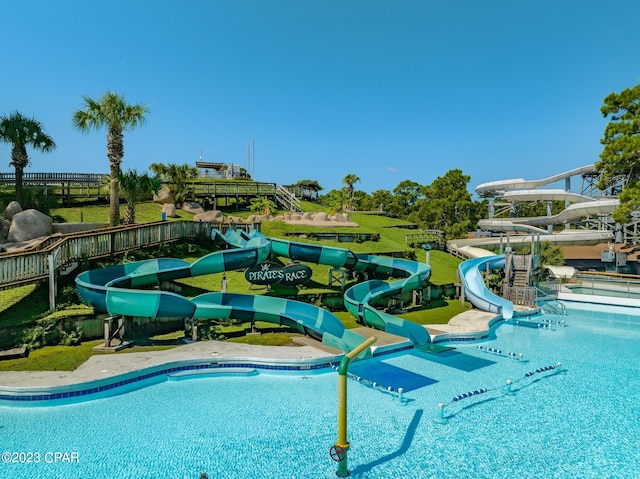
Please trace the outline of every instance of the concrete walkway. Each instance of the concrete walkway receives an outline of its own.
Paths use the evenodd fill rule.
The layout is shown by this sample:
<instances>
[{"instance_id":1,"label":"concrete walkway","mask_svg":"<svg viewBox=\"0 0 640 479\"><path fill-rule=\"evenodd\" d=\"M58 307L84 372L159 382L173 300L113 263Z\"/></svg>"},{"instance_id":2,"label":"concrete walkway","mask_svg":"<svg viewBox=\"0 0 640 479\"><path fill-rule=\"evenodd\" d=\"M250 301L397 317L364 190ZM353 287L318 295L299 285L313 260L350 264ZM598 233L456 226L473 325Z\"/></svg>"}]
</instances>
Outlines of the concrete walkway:
<instances>
[{"instance_id":1,"label":"concrete walkway","mask_svg":"<svg viewBox=\"0 0 640 479\"><path fill-rule=\"evenodd\" d=\"M336 356L311 346L290 347L266 346L258 346L228 342L210 341L201 341L162 351L94 355L73 371L0 371L0 388L31 388L69 385L107 378L130 372L179 361L227 359L267 360L271 363L276 362L287 363L326 358L328 360Z\"/></svg>"},{"instance_id":2,"label":"concrete walkway","mask_svg":"<svg viewBox=\"0 0 640 479\"><path fill-rule=\"evenodd\" d=\"M264 361L287 364L324 359L328 361L341 356L341 352L330 348L310 338L299 338L304 345L291 347L275 346L257 346L237 343L213 341L200 341L161 351L94 355L73 371L0 371L0 388L22 388L26 389L72 385L115 376L152 367L181 361L222 359ZM491 322L496 318L496 314L483 312L478 310L470 310L454 317L445 325L427 326L427 330L436 340L462 336L473 337L487 333ZM392 348L396 344L400 346L407 344L408 339L365 327L353 330L366 338L373 336L377 337L376 347Z\"/></svg>"}]
</instances>

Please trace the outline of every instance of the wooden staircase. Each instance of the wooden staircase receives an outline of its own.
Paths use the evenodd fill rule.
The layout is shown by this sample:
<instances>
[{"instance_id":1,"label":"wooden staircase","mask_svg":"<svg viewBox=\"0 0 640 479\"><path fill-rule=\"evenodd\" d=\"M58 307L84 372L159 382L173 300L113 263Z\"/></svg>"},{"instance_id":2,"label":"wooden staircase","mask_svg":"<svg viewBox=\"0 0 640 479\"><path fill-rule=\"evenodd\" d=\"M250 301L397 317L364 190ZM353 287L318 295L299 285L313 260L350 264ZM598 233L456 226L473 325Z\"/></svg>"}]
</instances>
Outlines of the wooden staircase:
<instances>
[{"instance_id":1,"label":"wooden staircase","mask_svg":"<svg viewBox=\"0 0 640 479\"><path fill-rule=\"evenodd\" d=\"M505 282L504 293L504 297L516 305L523 305L530 306L535 305L535 288L531 286L529 274L528 270L520 269L512 269L510 276Z\"/></svg>"}]
</instances>

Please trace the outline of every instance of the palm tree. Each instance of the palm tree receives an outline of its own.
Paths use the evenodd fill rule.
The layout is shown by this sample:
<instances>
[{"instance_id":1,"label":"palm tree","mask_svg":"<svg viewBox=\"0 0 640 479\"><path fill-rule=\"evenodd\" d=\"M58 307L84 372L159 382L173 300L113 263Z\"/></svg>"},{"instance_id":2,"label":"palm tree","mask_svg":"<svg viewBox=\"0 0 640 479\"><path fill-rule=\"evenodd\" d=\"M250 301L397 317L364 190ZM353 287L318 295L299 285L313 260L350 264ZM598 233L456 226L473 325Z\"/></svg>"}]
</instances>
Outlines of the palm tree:
<instances>
[{"instance_id":1,"label":"palm tree","mask_svg":"<svg viewBox=\"0 0 640 479\"><path fill-rule=\"evenodd\" d=\"M361 180L357 175L353 173L349 173L342 179L342 183L346 185L345 188L347 192L347 202L346 209L351 210L352 208L352 202L355 191L354 185Z\"/></svg>"},{"instance_id":2,"label":"palm tree","mask_svg":"<svg viewBox=\"0 0 640 479\"><path fill-rule=\"evenodd\" d=\"M339 190L332 190L327 196L327 200L330 207L329 216L334 216L339 213L343 213L347 208L349 203L348 192L344 189Z\"/></svg>"},{"instance_id":3,"label":"palm tree","mask_svg":"<svg viewBox=\"0 0 640 479\"><path fill-rule=\"evenodd\" d=\"M107 155L110 166L110 225L115 226L119 224L119 194L118 175L124 154L123 139L124 131L133 129L144 124L149 110L145 104L129 105L123 96L109 91L97 100L87 97L83 97L85 109L76 110L73 114L73 123L74 127L84 133L88 133L92 128L98 130L106 126L108 131L107 136Z\"/></svg>"},{"instance_id":4,"label":"palm tree","mask_svg":"<svg viewBox=\"0 0 640 479\"><path fill-rule=\"evenodd\" d=\"M256 213L264 214L269 215L275 212L277 208L276 204L271 200L263 196L259 196L250 200L250 211Z\"/></svg>"},{"instance_id":5,"label":"palm tree","mask_svg":"<svg viewBox=\"0 0 640 479\"><path fill-rule=\"evenodd\" d=\"M187 164L178 165L173 163L166 165L159 163L152 163L149 168L164 181L169 181L169 190L177 206L182 204L187 197L188 191L186 184L189 180L197 178L199 174L198 168Z\"/></svg>"},{"instance_id":6,"label":"palm tree","mask_svg":"<svg viewBox=\"0 0 640 479\"><path fill-rule=\"evenodd\" d=\"M360 178L355 174L353 173L349 173L342 179L342 183L346 185L346 189L350 194L352 196L355 189L354 187L355 183L360 182Z\"/></svg>"},{"instance_id":7,"label":"palm tree","mask_svg":"<svg viewBox=\"0 0 640 479\"><path fill-rule=\"evenodd\" d=\"M140 201L145 199L157 193L160 188L162 183L157 176L150 176L146 173L140 175L135 169L125 172L120 171L118 175L119 191L121 195L125 200L127 204L125 215L122 222L127 225L135 223L135 216L136 204Z\"/></svg>"},{"instance_id":8,"label":"palm tree","mask_svg":"<svg viewBox=\"0 0 640 479\"><path fill-rule=\"evenodd\" d=\"M561 266L565 264L564 260L564 256L563 252L561 248L548 242L542 241L544 242L540 242L540 261L541 265L552 265Z\"/></svg>"},{"instance_id":9,"label":"palm tree","mask_svg":"<svg viewBox=\"0 0 640 479\"><path fill-rule=\"evenodd\" d=\"M15 168L15 187L16 201L22 204L23 200L23 189L22 182L24 169L29 165L30 161L28 157L26 147L30 146L42 152L51 152L56 146L54 140L48 135L43 132L43 125L34 118L27 118L17 111L7 116L0 117L0 141L12 144L11 159L10 165Z\"/></svg>"}]
</instances>

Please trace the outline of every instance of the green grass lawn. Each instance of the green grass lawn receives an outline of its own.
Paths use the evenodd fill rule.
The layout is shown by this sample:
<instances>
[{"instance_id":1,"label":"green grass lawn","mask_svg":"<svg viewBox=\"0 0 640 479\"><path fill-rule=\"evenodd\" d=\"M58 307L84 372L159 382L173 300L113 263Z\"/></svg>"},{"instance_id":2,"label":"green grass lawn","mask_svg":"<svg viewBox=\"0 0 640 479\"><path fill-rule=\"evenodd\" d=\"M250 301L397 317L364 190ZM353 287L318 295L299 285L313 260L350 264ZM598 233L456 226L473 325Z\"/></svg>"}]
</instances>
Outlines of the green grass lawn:
<instances>
[{"instance_id":1,"label":"green grass lawn","mask_svg":"<svg viewBox=\"0 0 640 479\"><path fill-rule=\"evenodd\" d=\"M109 211L108 206L91 204L89 205L55 208L51 210L51 214L59 217L64 218L65 222L105 223L109 223ZM162 205L151 202L143 202L136 205L136 223L152 222L161 220ZM183 210L176 210L177 217L167 219L171 221L180 220L185 220L192 221L194 215ZM122 218L125 214L126 205L123 201L120 205L120 217Z\"/></svg>"},{"instance_id":2,"label":"green grass lawn","mask_svg":"<svg viewBox=\"0 0 640 479\"><path fill-rule=\"evenodd\" d=\"M61 371L73 371L92 356L99 354L124 354L136 352L160 351L176 347L176 344L158 345L137 345L112 353L99 352L93 351L93 347L103 344L104 340L93 340L86 341L77 346L49 346L30 352L29 357L17 359L0 361L0 371L42 371L46 370Z\"/></svg>"},{"instance_id":3,"label":"green grass lawn","mask_svg":"<svg viewBox=\"0 0 640 479\"><path fill-rule=\"evenodd\" d=\"M340 228L339 232L377 233L380 240L357 243L348 243L333 241L300 240L285 234L331 231L336 232L335 228L295 225L288 225L282 222L263 222L261 231L267 236L286 238L292 240L348 249L356 253L367 253L376 254L401 251L414 255L417 261L426 261L426 254L422 249L408 247L404 235L416 233L411 229L405 228L406 221L382 216L358 214L352 214L350 218L361 226L354 228ZM0 331L6 332L0 336L0 349L14 343L23 328L35 324L36 320L48 311L48 288L29 285L0 292ZM0 370L72 370L95 353L92 348L102 340L85 342L78 346L63 346L47 347L31 352L29 358L0 362ZM242 271L230 271L226 273L227 291L240 293L284 295L340 291L338 287L328 288L329 266L309 264L313 271L312 281L299 290L282 288L276 285L269 292L263 287L254 286L250 290ZM402 317L420 324L441 324L470 307L453 300L442 300L417 308L409 309ZM460 260L441 251L432 250L429 258L432 268L431 283L436 284L448 284L456 282L456 270ZM82 207L58 208L51 213L61 216L68 222L80 221L81 212L83 222L108 222L108 206L87 205ZM209 291L220 291L222 282L222 273L182 279L176 282L182 287L181 295L191 297ZM275 332L254 336L246 336L229 340L254 344L293 345L291 332ZM176 333L171 337L140 341L136 347L123 350L120 354L137 351L160 350L176 346L175 338L183 333ZM158 221L161 214L161 205L149 202L139 204L136 213L136 222ZM335 313L348 329L360 326L350 314L344 311ZM225 215L248 217L250 212L228 210ZM318 211L324 209L317 205L304 203L305 211ZM193 215L180 211L178 219L192 220ZM194 262L201 254L192 254L182 258ZM232 332L247 325L232 326L226 332ZM124 204L120 212L124 215Z\"/></svg>"}]
</instances>

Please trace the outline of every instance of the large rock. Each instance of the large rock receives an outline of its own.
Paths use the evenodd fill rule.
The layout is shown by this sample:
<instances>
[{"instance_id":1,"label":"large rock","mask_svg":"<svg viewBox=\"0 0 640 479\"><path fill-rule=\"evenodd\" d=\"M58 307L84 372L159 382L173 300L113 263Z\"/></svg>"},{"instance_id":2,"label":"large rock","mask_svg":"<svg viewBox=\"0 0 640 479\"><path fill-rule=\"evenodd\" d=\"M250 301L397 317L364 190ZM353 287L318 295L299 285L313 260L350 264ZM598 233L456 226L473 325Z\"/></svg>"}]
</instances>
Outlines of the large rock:
<instances>
[{"instance_id":1,"label":"large rock","mask_svg":"<svg viewBox=\"0 0 640 479\"><path fill-rule=\"evenodd\" d=\"M220 223L224 221L224 217L223 213L219 210L213 210L207 212L201 213L194 215L194 221L207 222L211 222Z\"/></svg>"},{"instance_id":2,"label":"large rock","mask_svg":"<svg viewBox=\"0 0 640 479\"><path fill-rule=\"evenodd\" d=\"M165 203L163 206L162 213L165 213L167 217L177 217L175 204L171 203Z\"/></svg>"},{"instance_id":3,"label":"large rock","mask_svg":"<svg viewBox=\"0 0 640 479\"><path fill-rule=\"evenodd\" d=\"M7 206L4 212L4 218L9 219L7 220L12 220L13 216L18 213L23 211L23 210L20 204L16 201L11 201Z\"/></svg>"},{"instance_id":4,"label":"large rock","mask_svg":"<svg viewBox=\"0 0 640 479\"><path fill-rule=\"evenodd\" d=\"M19 242L26 241L44 236L51 235L53 222L50 217L34 209L29 209L15 214L12 219L7 238L9 242Z\"/></svg>"},{"instance_id":5,"label":"large rock","mask_svg":"<svg viewBox=\"0 0 640 479\"><path fill-rule=\"evenodd\" d=\"M170 194L169 185L163 184L157 193L153 195L153 201L156 203L163 204L167 203L174 204L175 201L171 193Z\"/></svg>"},{"instance_id":6,"label":"large rock","mask_svg":"<svg viewBox=\"0 0 640 479\"><path fill-rule=\"evenodd\" d=\"M194 214L204 213L204 208L198 203L197 202L185 201L182 205L182 209L187 212Z\"/></svg>"},{"instance_id":7,"label":"large rock","mask_svg":"<svg viewBox=\"0 0 640 479\"><path fill-rule=\"evenodd\" d=\"M317 212L314 216L313 220L315 221L313 222L323 222L330 221L330 220L327 213L325 212Z\"/></svg>"},{"instance_id":8,"label":"large rock","mask_svg":"<svg viewBox=\"0 0 640 479\"><path fill-rule=\"evenodd\" d=\"M7 238L9 231L11 222L7 219L4 219L0 221L0 243L2 243L7 242Z\"/></svg>"}]
</instances>

